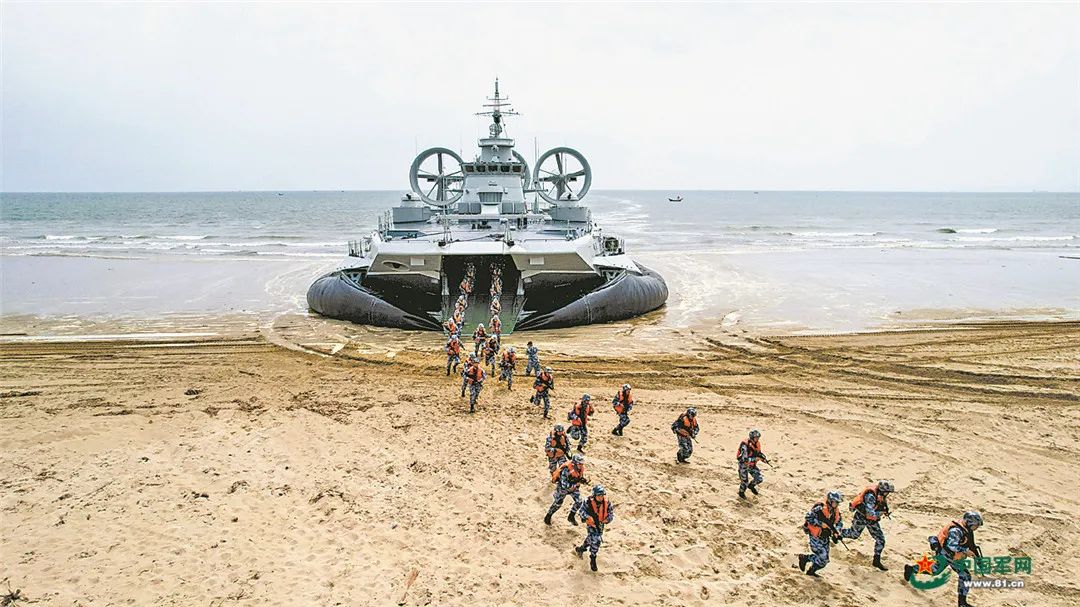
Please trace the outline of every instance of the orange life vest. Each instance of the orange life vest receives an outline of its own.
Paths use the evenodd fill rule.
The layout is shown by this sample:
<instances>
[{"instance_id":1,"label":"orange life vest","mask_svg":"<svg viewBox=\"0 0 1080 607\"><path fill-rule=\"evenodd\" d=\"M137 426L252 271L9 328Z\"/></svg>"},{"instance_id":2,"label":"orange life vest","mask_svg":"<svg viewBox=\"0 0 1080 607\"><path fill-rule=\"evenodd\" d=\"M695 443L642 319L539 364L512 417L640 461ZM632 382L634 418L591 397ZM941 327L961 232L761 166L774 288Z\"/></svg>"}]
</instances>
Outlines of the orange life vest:
<instances>
[{"instance_id":1,"label":"orange life vest","mask_svg":"<svg viewBox=\"0 0 1080 607\"><path fill-rule=\"evenodd\" d=\"M486 330L482 328L478 327L474 332L473 336L475 341L479 341L486 338L487 336Z\"/></svg>"},{"instance_id":2,"label":"orange life vest","mask_svg":"<svg viewBox=\"0 0 1080 607\"><path fill-rule=\"evenodd\" d=\"M555 459L566 456L566 454L569 450L569 440L565 433L557 434L553 431L549 436L550 446L546 447L545 451L549 459Z\"/></svg>"},{"instance_id":3,"label":"orange life vest","mask_svg":"<svg viewBox=\"0 0 1080 607\"><path fill-rule=\"evenodd\" d=\"M552 381L552 376L545 371L538 375L536 381L534 385L536 392L542 392L548 390L550 385Z\"/></svg>"},{"instance_id":4,"label":"orange life vest","mask_svg":"<svg viewBox=\"0 0 1080 607\"><path fill-rule=\"evenodd\" d=\"M835 527L840 517L838 509L831 507L827 501L815 503L815 507L822 506L822 511L831 526ZM823 525L811 524L807 523L806 526L812 536L818 539L821 535L822 531L826 529Z\"/></svg>"},{"instance_id":5,"label":"orange life vest","mask_svg":"<svg viewBox=\"0 0 1080 607\"><path fill-rule=\"evenodd\" d=\"M632 397L630 391L620 389L620 392L618 393L614 407L615 413L622 414L626 409L626 405L632 403Z\"/></svg>"},{"instance_id":6,"label":"orange life vest","mask_svg":"<svg viewBox=\"0 0 1080 607\"><path fill-rule=\"evenodd\" d=\"M573 426L583 426L587 424L587 417L593 414L593 408L590 401L589 403L583 400L577 403L573 408L574 418L571 422Z\"/></svg>"},{"instance_id":7,"label":"orange life vest","mask_svg":"<svg viewBox=\"0 0 1080 607\"><path fill-rule=\"evenodd\" d=\"M600 524L604 524L608 517L610 510L610 505L605 496L590 496L587 501L586 516L585 522L590 527L596 527ZM596 515L595 520L593 517L590 512Z\"/></svg>"},{"instance_id":8,"label":"orange life vest","mask_svg":"<svg viewBox=\"0 0 1080 607\"><path fill-rule=\"evenodd\" d=\"M456 333L457 325L451 317L444 325L450 334Z\"/></svg>"},{"instance_id":9,"label":"orange life vest","mask_svg":"<svg viewBox=\"0 0 1080 607\"><path fill-rule=\"evenodd\" d=\"M741 449L742 445L746 445L749 458L755 458L760 456L762 450L760 444L760 440L751 442L749 438L744 440L740 443L740 447L736 455L737 462L741 453ZM751 462L747 462L747 465L751 467L756 467L756 461Z\"/></svg>"},{"instance_id":10,"label":"orange life vest","mask_svg":"<svg viewBox=\"0 0 1080 607\"><path fill-rule=\"evenodd\" d=\"M849 509L853 511L857 510L861 512L865 512L863 505L865 498L868 493L873 493L875 497L875 501L876 505L875 510L879 511L887 510L886 495L878 493L876 485L866 488L861 492L851 501Z\"/></svg>"},{"instance_id":11,"label":"orange life vest","mask_svg":"<svg viewBox=\"0 0 1080 607\"><path fill-rule=\"evenodd\" d=\"M448 354L453 355L459 355L462 347L460 341L455 340L447 343L447 350Z\"/></svg>"},{"instance_id":12,"label":"orange life vest","mask_svg":"<svg viewBox=\"0 0 1080 607\"><path fill-rule=\"evenodd\" d=\"M679 420L681 428L679 428L678 433L683 436L688 437L692 436L694 431L698 428L698 424L695 418L691 418L685 413L680 416Z\"/></svg>"},{"instance_id":13,"label":"orange life vest","mask_svg":"<svg viewBox=\"0 0 1080 607\"><path fill-rule=\"evenodd\" d=\"M502 353L502 362L508 366L513 366L516 361L516 354L508 350Z\"/></svg>"},{"instance_id":14,"label":"orange life vest","mask_svg":"<svg viewBox=\"0 0 1080 607\"><path fill-rule=\"evenodd\" d=\"M951 529L955 527L960 529L962 533L960 544L963 549L955 555L955 558L965 558L973 553L972 547L974 543L972 532L964 525L963 521L954 521L942 528L937 537L939 543L944 550L947 538Z\"/></svg>"},{"instance_id":15,"label":"orange life vest","mask_svg":"<svg viewBox=\"0 0 1080 607\"><path fill-rule=\"evenodd\" d=\"M562 470L567 469L570 482L571 485L575 485L580 483L584 479L585 467L585 463L577 464L571 461L567 461L560 466L552 473L552 483L558 482Z\"/></svg>"},{"instance_id":16,"label":"orange life vest","mask_svg":"<svg viewBox=\"0 0 1080 607\"><path fill-rule=\"evenodd\" d=\"M471 385L472 384L483 381L484 373L482 366L478 364L469 367L466 371L466 377Z\"/></svg>"},{"instance_id":17,"label":"orange life vest","mask_svg":"<svg viewBox=\"0 0 1080 607\"><path fill-rule=\"evenodd\" d=\"M497 351L499 347L499 342L494 336L489 338L485 345L485 350L489 355L493 355Z\"/></svg>"},{"instance_id":18,"label":"orange life vest","mask_svg":"<svg viewBox=\"0 0 1080 607\"><path fill-rule=\"evenodd\" d=\"M501 328L501 320L497 317L493 317L490 322L491 327L493 332L499 332Z\"/></svg>"}]
</instances>

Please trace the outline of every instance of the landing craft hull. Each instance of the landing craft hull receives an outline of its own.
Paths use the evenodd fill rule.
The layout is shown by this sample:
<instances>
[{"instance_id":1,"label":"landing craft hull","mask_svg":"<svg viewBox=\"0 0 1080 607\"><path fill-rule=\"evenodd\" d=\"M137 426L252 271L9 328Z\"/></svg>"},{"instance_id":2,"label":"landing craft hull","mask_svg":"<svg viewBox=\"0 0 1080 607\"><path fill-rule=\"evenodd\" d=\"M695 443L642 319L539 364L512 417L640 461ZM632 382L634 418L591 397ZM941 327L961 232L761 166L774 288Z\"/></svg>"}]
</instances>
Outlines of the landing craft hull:
<instances>
[{"instance_id":1,"label":"landing craft hull","mask_svg":"<svg viewBox=\"0 0 1080 607\"><path fill-rule=\"evenodd\" d=\"M639 265L643 274L625 273L557 308L543 312L526 313L513 330L533 330L559 328L624 320L656 310L664 305L668 296L668 288L662 277L654 271ZM439 310L407 310L387 302L382 297L348 279L338 271L319 278L308 290L307 299L310 309L324 316L366 325L415 330L441 330L441 325L430 316ZM526 301L542 303L546 298L544 293L526 291Z\"/></svg>"}]
</instances>

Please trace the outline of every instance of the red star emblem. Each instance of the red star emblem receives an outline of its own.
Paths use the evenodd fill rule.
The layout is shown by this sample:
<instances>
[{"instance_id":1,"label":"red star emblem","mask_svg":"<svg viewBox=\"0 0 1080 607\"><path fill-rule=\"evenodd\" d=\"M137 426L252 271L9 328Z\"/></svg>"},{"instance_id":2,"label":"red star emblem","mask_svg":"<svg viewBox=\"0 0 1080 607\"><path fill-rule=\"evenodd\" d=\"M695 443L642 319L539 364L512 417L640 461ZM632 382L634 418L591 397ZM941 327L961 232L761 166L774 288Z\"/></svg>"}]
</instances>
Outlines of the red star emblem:
<instances>
[{"instance_id":1,"label":"red star emblem","mask_svg":"<svg viewBox=\"0 0 1080 607\"><path fill-rule=\"evenodd\" d=\"M921 573L932 574L933 564L934 566L935 561L931 559L930 560L926 554L924 554L921 560L914 561L918 568L917 573Z\"/></svg>"}]
</instances>

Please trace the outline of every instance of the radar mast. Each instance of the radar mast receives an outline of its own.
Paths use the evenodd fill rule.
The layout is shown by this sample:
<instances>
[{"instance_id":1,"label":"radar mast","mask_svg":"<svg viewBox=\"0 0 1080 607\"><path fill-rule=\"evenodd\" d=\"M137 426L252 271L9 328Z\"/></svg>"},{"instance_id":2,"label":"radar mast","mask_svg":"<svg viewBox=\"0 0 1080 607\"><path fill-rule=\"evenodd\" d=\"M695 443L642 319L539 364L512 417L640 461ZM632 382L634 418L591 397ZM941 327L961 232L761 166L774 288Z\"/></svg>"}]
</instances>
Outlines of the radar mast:
<instances>
[{"instance_id":1,"label":"radar mast","mask_svg":"<svg viewBox=\"0 0 1080 607\"><path fill-rule=\"evenodd\" d=\"M477 113L476 116L490 116L492 119L492 124L488 128L492 138L499 138L505 129L502 120L502 116L518 116L520 114L509 107L510 103L509 97L500 97L498 77L495 79L494 96L486 98L490 103L483 104L483 107L490 108L489 110ZM505 106L506 110L502 110Z\"/></svg>"}]
</instances>

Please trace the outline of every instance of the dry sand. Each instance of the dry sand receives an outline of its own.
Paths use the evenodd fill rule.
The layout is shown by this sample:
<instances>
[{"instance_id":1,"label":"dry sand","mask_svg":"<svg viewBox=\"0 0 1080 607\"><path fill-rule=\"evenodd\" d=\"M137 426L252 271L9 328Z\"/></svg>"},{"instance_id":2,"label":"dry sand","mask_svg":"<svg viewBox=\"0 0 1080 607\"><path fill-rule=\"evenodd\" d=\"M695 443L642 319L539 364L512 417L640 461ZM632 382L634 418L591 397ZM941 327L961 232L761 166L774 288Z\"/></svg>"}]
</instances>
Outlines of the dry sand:
<instances>
[{"instance_id":1,"label":"dry sand","mask_svg":"<svg viewBox=\"0 0 1080 607\"><path fill-rule=\"evenodd\" d=\"M239 337L73 343L8 343L0 346L0 574L33 605L396 605L413 574L407 605L562 605L664 604L669 605L954 605L954 586L923 592L900 583L902 564L924 550L926 537L968 507L981 509L987 522L979 537L986 554L1029 555L1034 565L1025 590L974 590L971 601L982 605L1075 605L1080 603L1080 491L1080 324L1013 324L850 336L767 338L675 335L662 353L619 348L634 336L634 325L613 329L610 340L580 356L590 332L510 336L511 346L534 338L557 373L556 413L562 419L572 399L587 391L600 400L588 456L589 477L606 485L617 509L594 574L571 551L585 533L559 516L551 528L541 522L552 492L541 444L550 427L527 402L527 380L512 392L489 380L475 416L457 396L458 381L444 378L434 336L407 335L392 343L357 340L358 328L306 341L289 338L306 324L295 319L266 332ZM838 546L820 581L799 574L792 555L805 550L801 516L829 488L852 494L875 478L891 478L898 488L886 530L888 574L871 569L872 542L866 534L845 550ZM763 445L775 462L758 497L739 502L733 453L751 426L763 430ZM699 409L702 429L691 466L677 466L669 424L691 404ZM623 381L634 383L638 406L624 438L607 433L616 420L607 403Z\"/></svg>"}]
</instances>

